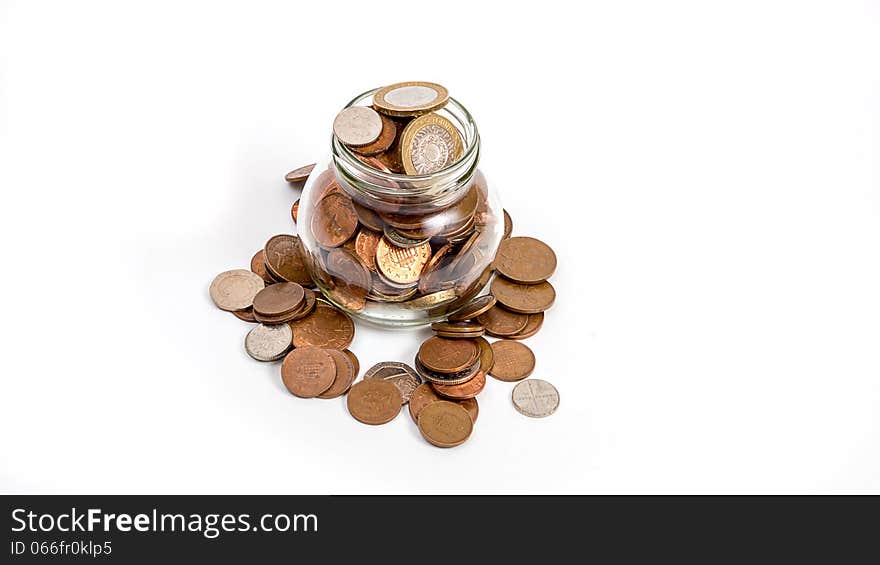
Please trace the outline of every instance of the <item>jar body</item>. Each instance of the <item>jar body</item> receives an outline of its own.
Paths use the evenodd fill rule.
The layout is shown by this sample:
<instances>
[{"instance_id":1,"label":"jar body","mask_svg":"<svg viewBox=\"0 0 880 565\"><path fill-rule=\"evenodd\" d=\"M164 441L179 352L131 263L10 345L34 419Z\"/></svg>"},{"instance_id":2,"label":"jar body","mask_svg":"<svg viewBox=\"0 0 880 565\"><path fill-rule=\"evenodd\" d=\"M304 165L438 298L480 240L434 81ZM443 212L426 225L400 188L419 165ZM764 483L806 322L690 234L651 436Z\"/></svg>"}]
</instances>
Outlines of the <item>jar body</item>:
<instances>
[{"instance_id":1,"label":"jar body","mask_svg":"<svg viewBox=\"0 0 880 565\"><path fill-rule=\"evenodd\" d=\"M418 190L389 187L380 194L365 190L347 167L351 163L335 155L317 164L304 187L299 206L297 227L305 262L316 285L329 301L358 318L385 327L417 326L443 319L483 291L491 275L493 259L504 233L503 212L499 198L475 163L470 173L454 180L442 179L444 190L434 191L430 179L421 179Z\"/></svg>"}]
</instances>

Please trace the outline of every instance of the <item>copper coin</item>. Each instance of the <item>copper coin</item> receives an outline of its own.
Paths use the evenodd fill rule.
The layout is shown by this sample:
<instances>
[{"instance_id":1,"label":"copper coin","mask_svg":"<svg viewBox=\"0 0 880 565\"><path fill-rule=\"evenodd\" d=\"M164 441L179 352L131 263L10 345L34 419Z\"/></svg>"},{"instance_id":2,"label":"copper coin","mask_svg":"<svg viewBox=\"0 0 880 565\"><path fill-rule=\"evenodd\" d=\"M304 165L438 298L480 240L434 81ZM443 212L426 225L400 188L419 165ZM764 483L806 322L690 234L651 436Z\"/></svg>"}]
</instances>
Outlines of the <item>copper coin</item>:
<instances>
[{"instance_id":1,"label":"copper coin","mask_svg":"<svg viewBox=\"0 0 880 565\"><path fill-rule=\"evenodd\" d=\"M484 389L486 382L486 375L481 371L475 375L475 377L464 383L453 385L440 384L432 382L432 385L437 393L443 397L458 400L473 398L479 394Z\"/></svg>"},{"instance_id":2,"label":"copper coin","mask_svg":"<svg viewBox=\"0 0 880 565\"><path fill-rule=\"evenodd\" d=\"M470 322L435 322L431 324L431 329L435 331L444 331L450 333L463 333L482 332L484 328L481 324Z\"/></svg>"},{"instance_id":3,"label":"copper coin","mask_svg":"<svg viewBox=\"0 0 880 565\"><path fill-rule=\"evenodd\" d=\"M495 267L498 272L512 281L525 284L532 284L539 283L548 279L556 269L557 263L556 255L548 245L536 239L528 237L514 237L502 241L498 249L495 259Z\"/></svg>"},{"instance_id":4,"label":"copper coin","mask_svg":"<svg viewBox=\"0 0 880 565\"><path fill-rule=\"evenodd\" d=\"M393 171L385 165L385 163L376 156L370 156L356 155L359 160L370 167L384 173L393 173Z\"/></svg>"},{"instance_id":5,"label":"copper coin","mask_svg":"<svg viewBox=\"0 0 880 565\"><path fill-rule=\"evenodd\" d=\"M502 239L505 240L510 238L512 231L513 227L512 218L506 210L503 210L504 225L504 229Z\"/></svg>"},{"instance_id":6,"label":"copper coin","mask_svg":"<svg viewBox=\"0 0 880 565\"><path fill-rule=\"evenodd\" d=\"M259 322L254 318L253 309L254 308L250 307L245 309L237 311L232 312L237 318L246 322L255 323Z\"/></svg>"},{"instance_id":7,"label":"copper coin","mask_svg":"<svg viewBox=\"0 0 880 565\"><path fill-rule=\"evenodd\" d=\"M436 372L426 368L416 356L415 361L415 369L423 380L439 384L452 385L461 384L470 380L476 376L480 371L482 364L479 359L468 367L456 373L444 373Z\"/></svg>"},{"instance_id":8,"label":"copper coin","mask_svg":"<svg viewBox=\"0 0 880 565\"><path fill-rule=\"evenodd\" d=\"M391 382L400 390L403 404L409 402L411 396L414 389L422 383L422 380L416 371L407 364L398 362L380 362L365 372L364 379L377 378Z\"/></svg>"},{"instance_id":9,"label":"copper coin","mask_svg":"<svg viewBox=\"0 0 880 565\"><path fill-rule=\"evenodd\" d=\"M343 248L338 248L331 251L327 259L327 270L331 277L332 288L328 289L328 296L342 307L352 311L361 311L365 306L366 296L371 286L372 280L369 269L356 253Z\"/></svg>"},{"instance_id":10,"label":"copper coin","mask_svg":"<svg viewBox=\"0 0 880 565\"><path fill-rule=\"evenodd\" d=\"M351 202L354 208L359 222L365 227L375 232L382 233L384 225L378 214L374 211L361 205L356 202Z\"/></svg>"},{"instance_id":11,"label":"copper coin","mask_svg":"<svg viewBox=\"0 0 880 565\"><path fill-rule=\"evenodd\" d=\"M544 319L544 314L542 313L528 315L529 319L523 330L515 334L506 337L509 339L519 340L528 338L533 336L541 329Z\"/></svg>"},{"instance_id":12,"label":"copper coin","mask_svg":"<svg viewBox=\"0 0 880 565\"><path fill-rule=\"evenodd\" d=\"M276 278L285 281L297 283L306 286L312 285L312 281L302 254L301 245L297 236L280 234L269 239L265 245L264 252L265 267Z\"/></svg>"},{"instance_id":13,"label":"copper coin","mask_svg":"<svg viewBox=\"0 0 880 565\"><path fill-rule=\"evenodd\" d=\"M358 225L357 215L350 199L347 195L337 192L332 192L319 201L314 211L311 222L311 231L319 244L328 248L339 247L354 235Z\"/></svg>"},{"instance_id":14,"label":"copper coin","mask_svg":"<svg viewBox=\"0 0 880 565\"><path fill-rule=\"evenodd\" d=\"M522 314L512 312L498 305L496 305L476 318L485 328L486 333L498 337L504 337L517 334L525 328L529 320L529 316Z\"/></svg>"},{"instance_id":15,"label":"copper coin","mask_svg":"<svg viewBox=\"0 0 880 565\"><path fill-rule=\"evenodd\" d=\"M454 447L465 442L471 434L473 429L473 421L466 409L456 403L442 400L428 404L422 409L418 418L418 427L424 438L429 442L438 447Z\"/></svg>"},{"instance_id":16,"label":"copper coin","mask_svg":"<svg viewBox=\"0 0 880 565\"><path fill-rule=\"evenodd\" d=\"M302 306L305 297L305 293L303 287L297 283L283 282L266 287L255 296L253 301L254 311L256 315L262 315L266 317L271 317L284 315L295 311Z\"/></svg>"},{"instance_id":17,"label":"copper coin","mask_svg":"<svg viewBox=\"0 0 880 565\"><path fill-rule=\"evenodd\" d=\"M368 229L361 229L356 236L355 241L355 251L370 271L376 271L376 251L379 243L382 237L380 233L375 232Z\"/></svg>"},{"instance_id":18,"label":"copper coin","mask_svg":"<svg viewBox=\"0 0 880 565\"><path fill-rule=\"evenodd\" d=\"M374 156L387 150L393 143L397 136L397 128L395 122L387 116L380 115L382 126L381 132L378 138L374 141L365 145L359 146L351 146L352 150L364 156Z\"/></svg>"},{"instance_id":19,"label":"copper coin","mask_svg":"<svg viewBox=\"0 0 880 565\"><path fill-rule=\"evenodd\" d=\"M491 295L484 295L477 297L448 317L449 322L457 322L474 319L491 309L496 304L496 299Z\"/></svg>"},{"instance_id":20,"label":"copper coin","mask_svg":"<svg viewBox=\"0 0 880 565\"><path fill-rule=\"evenodd\" d=\"M437 250L422 270L419 281L419 291L425 294L442 290L449 287L449 271L448 267L451 262L451 257L448 257L453 248L452 244L447 243Z\"/></svg>"},{"instance_id":21,"label":"copper coin","mask_svg":"<svg viewBox=\"0 0 880 565\"><path fill-rule=\"evenodd\" d=\"M418 416L423 408L431 403L444 400L444 398L438 396L433 387L430 383L423 383L414 390L409 403L409 412L414 422L418 424ZM476 398L472 398L456 402L466 409L473 422L476 422L479 412L479 408Z\"/></svg>"},{"instance_id":22,"label":"copper coin","mask_svg":"<svg viewBox=\"0 0 880 565\"><path fill-rule=\"evenodd\" d=\"M287 322L301 319L311 314L315 309L317 302L317 297L315 292L310 289L304 289L305 296L304 303L300 309L295 312Z\"/></svg>"},{"instance_id":23,"label":"copper coin","mask_svg":"<svg viewBox=\"0 0 880 565\"><path fill-rule=\"evenodd\" d=\"M494 364L494 353L489 342L483 337L477 339L477 343L480 348L479 370L487 374L489 374Z\"/></svg>"},{"instance_id":24,"label":"copper coin","mask_svg":"<svg viewBox=\"0 0 880 565\"><path fill-rule=\"evenodd\" d=\"M342 350L349 358L353 366L354 369L355 379L359 373L360 368L359 361L356 355L349 349Z\"/></svg>"},{"instance_id":25,"label":"copper coin","mask_svg":"<svg viewBox=\"0 0 880 565\"><path fill-rule=\"evenodd\" d=\"M332 385L326 390L318 395L319 398L326 399L336 398L347 392L355 379L356 375L355 369L348 355L341 351L333 349L324 350L333 358L336 369L336 375Z\"/></svg>"},{"instance_id":26,"label":"copper coin","mask_svg":"<svg viewBox=\"0 0 880 565\"><path fill-rule=\"evenodd\" d=\"M353 106L344 109L338 113L333 123L333 131L335 135L342 143L352 146L361 146L373 143L379 138L382 132L383 124L380 116L374 109L364 106Z\"/></svg>"},{"instance_id":27,"label":"copper coin","mask_svg":"<svg viewBox=\"0 0 880 565\"><path fill-rule=\"evenodd\" d=\"M291 216L295 224L298 220L298 213L300 201L300 199L297 199L292 206L291 211Z\"/></svg>"},{"instance_id":28,"label":"copper coin","mask_svg":"<svg viewBox=\"0 0 880 565\"><path fill-rule=\"evenodd\" d=\"M248 270L236 269L221 273L215 277L210 286L209 293L213 301L218 308L229 311L243 310L253 305L254 298L265 286L265 281L258 275Z\"/></svg>"},{"instance_id":29,"label":"copper coin","mask_svg":"<svg viewBox=\"0 0 880 565\"><path fill-rule=\"evenodd\" d=\"M415 247L406 248L397 246L389 242L384 236L377 245L376 258L376 263L378 271L393 283L402 284L413 284L418 282L421 273L431 256L431 250L430 243L426 242Z\"/></svg>"},{"instance_id":30,"label":"copper coin","mask_svg":"<svg viewBox=\"0 0 880 565\"><path fill-rule=\"evenodd\" d=\"M355 419L365 424L378 425L386 423L394 419L400 411L402 403L401 393L393 383L379 379L366 379L355 383L348 392L347 403L349 412Z\"/></svg>"},{"instance_id":31,"label":"copper coin","mask_svg":"<svg viewBox=\"0 0 880 565\"><path fill-rule=\"evenodd\" d=\"M497 277L492 281L490 290L500 304L512 311L524 314L536 314L550 308L555 300L555 291L552 285L547 281L536 284L522 284L511 282L501 277Z\"/></svg>"},{"instance_id":32,"label":"copper coin","mask_svg":"<svg viewBox=\"0 0 880 565\"><path fill-rule=\"evenodd\" d=\"M266 284L272 284L276 281L268 274L265 264L264 256L264 250L261 249L253 256L250 265L251 271L262 277Z\"/></svg>"},{"instance_id":33,"label":"copper coin","mask_svg":"<svg viewBox=\"0 0 880 565\"><path fill-rule=\"evenodd\" d=\"M479 356L479 348L476 342L472 340L458 340L436 337L432 337L425 341L420 347L418 354L418 358L424 366L433 371L444 373L453 373L461 371L470 366Z\"/></svg>"},{"instance_id":34,"label":"copper coin","mask_svg":"<svg viewBox=\"0 0 880 565\"><path fill-rule=\"evenodd\" d=\"M289 323L293 332L293 343L295 347L306 347L311 346L342 350L347 348L353 341L355 329L352 319L344 312L322 301L318 301L314 311L307 317Z\"/></svg>"},{"instance_id":35,"label":"copper coin","mask_svg":"<svg viewBox=\"0 0 880 565\"><path fill-rule=\"evenodd\" d=\"M294 348L285 358L281 367L282 380L287 389L294 395L305 398L315 397L327 390L331 387L336 377L336 365L332 357L325 350L315 347Z\"/></svg>"},{"instance_id":36,"label":"copper coin","mask_svg":"<svg viewBox=\"0 0 880 565\"><path fill-rule=\"evenodd\" d=\"M288 182L295 183L306 181L316 164L310 164L296 169L286 174L284 179Z\"/></svg>"},{"instance_id":37,"label":"copper coin","mask_svg":"<svg viewBox=\"0 0 880 565\"><path fill-rule=\"evenodd\" d=\"M489 374L499 380L507 382L519 381L529 376L535 368L535 357L530 348L518 341L500 340L491 344L494 356L494 362Z\"/></svg>"}]
</instances>

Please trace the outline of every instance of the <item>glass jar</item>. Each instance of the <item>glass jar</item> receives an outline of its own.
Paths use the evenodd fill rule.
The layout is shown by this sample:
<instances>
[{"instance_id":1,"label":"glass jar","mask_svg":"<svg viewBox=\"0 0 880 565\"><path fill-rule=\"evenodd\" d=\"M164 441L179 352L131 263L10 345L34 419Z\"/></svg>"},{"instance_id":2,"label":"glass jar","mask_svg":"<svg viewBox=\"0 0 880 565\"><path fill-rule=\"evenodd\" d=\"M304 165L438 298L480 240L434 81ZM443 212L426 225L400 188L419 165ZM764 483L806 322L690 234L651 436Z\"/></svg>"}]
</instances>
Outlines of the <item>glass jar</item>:
<instances>
[{"instance_id":1,"label":"glass jar","mask_svg":"<svg viewBox=\"0 0 880 565\"><path fill-rule=\"evenodd\" d=\"M503 210L497 195L477 168L481 142L472 116L453 98L436 113L452 122L462 138L462 155L455 163L440 171L418 176L394 173L387 160L400 158L396 146L376 157L363 157L332 137L330 158L318 162L304 187L300 201L297 224L303 255L314 282L330 302L360 319L384 326L414 326L441 320L482 292L491 276L491 265L504 232ZM346 107L371 105L375 89L356 97ZM401 128L407 118L394 118Z\"/></svg>"}]
</instances>

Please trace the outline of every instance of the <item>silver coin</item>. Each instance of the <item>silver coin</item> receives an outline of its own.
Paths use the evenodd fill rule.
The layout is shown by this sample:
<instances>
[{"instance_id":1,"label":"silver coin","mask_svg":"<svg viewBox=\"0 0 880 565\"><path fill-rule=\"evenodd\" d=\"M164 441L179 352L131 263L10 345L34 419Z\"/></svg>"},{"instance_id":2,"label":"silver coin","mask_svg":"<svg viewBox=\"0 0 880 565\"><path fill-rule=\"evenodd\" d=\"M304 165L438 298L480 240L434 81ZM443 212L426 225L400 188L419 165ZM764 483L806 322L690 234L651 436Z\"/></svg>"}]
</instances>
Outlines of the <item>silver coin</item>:
<instances>
[{"instance_id":1,"label":"silver coin","mask_svg":"<svg viewBox=\"0 0 880 565\"><path fill-rule=\"evenodd\" d=\"M430 238L414 239L406 237L397 232L394 228L386 224L383 229L383 232L386 238L397 247L408 248L416 247L428 242Z\"/></svg>"},{"instance_id":2,"label":"silver coin","mask_svg":"<svg viewBox=\"0 0 880 565\"><path fill-rule=\"evenodd\" d=\"M420 376L425 380L439 384L450 385L455 385L462 384L474 378L479 371L481 364L480 360L476 361L473 365L457 373L445 374L435 372L428 369L416 358L415 363L416 369Z\"/></svg>"},{"instance_id":3,"label":"silver coin","mask_svg":"<svg viewBox=\"0 0 880 565\"><path fill-rule=\"evenodd\" d=\"M247 335L245 341L245 350L254 359L260 361L274 361L283 357L292 346L292 331L288 323L274 325L268 325L260 324L254 327Z\"/></svg>"},{"instance_id":4,"label":"silver coin","mask_svg":"<svg viewBox=\"0 0 880 565\"><path fill-rule=\"evenodd\" d=\"M333 130L336 137L346 145L359 146L368 144L377 140L381 133L383 126L381 118L377 112L371 108L362 106L354 106L342 110L336 117L333 124Z\"/></svg>"},{"instance_id":5,"label":"silver coin","mask_svg":"<svg viewBox=\"0 0 880 565\"><path fill-rule=\"evenodd\" d=\"M546 381L538 379L528 379L521 382L514 387L512 393L512 401L517 411L524 415L535 418L545 417L553 414L558 407L560 399L558 391L553 385Z\"/></svg>"},{"instance_id":6,"label":"silver coin","mask_svg":"<svg viewBox=\"0 0 880 565\"><path fill-rule=\"evenodd\" d=\"M424 381L414 369L405 363L397 362L380 362L369 369L364 375L364 379L376 378L392 382L398 389L401 393L403 400L403 404L408 403L414 390Z\"/></svg>"},{"instance_id":7,"label":"silver coin","mask_svg":"<svg viewBox=\"0 0 880 565\"><path fill-rule=\"evenodd\" d=\"M215 277L210 286L209 292L212 299L218 308L229 311L243 310L253 305L253 300L257 293L265 287L265 282L260 276L249 270L236 269L221 273Z\"/></svg>"}]
</instances>

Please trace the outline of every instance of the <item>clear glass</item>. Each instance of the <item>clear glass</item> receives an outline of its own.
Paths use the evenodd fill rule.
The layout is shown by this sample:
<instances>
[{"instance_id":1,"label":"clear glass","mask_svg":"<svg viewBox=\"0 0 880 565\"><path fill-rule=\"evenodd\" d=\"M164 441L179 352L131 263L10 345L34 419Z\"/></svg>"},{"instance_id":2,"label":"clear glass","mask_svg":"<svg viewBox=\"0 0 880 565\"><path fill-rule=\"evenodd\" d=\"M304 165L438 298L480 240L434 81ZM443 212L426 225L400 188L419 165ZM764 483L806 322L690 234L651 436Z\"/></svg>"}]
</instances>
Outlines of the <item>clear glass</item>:
<instances>
[{"instance_id":1,"label":"clear glass","mask_svg":"<svg viewBox=\"0 0 880 565\"><path fill-rule=\"evenodd\" d=\"M317 163L304 188L300 201L297 226L304 258L315 284L330 302L362 320L386 327L418 326L443 319L483 291L491 274L491 265L504 231L503 212L499 198L478 168L480 144L477 128L468 111L451 97L448 104L436 113L450 120L460 132L463 142L462 157L447 168L428 175L413 176L381 171L367 164L363 158L332 137L330 156ZM349 234L353 209L357 218L357 228L352 237L343 242L315 237L343 224L335 233ZM346 107L357 105L370 106L375 89L354 98ZM393 251L395 265L415 265L401 274L389 268L389 249Z\"/></svg>"}]
</instances>

